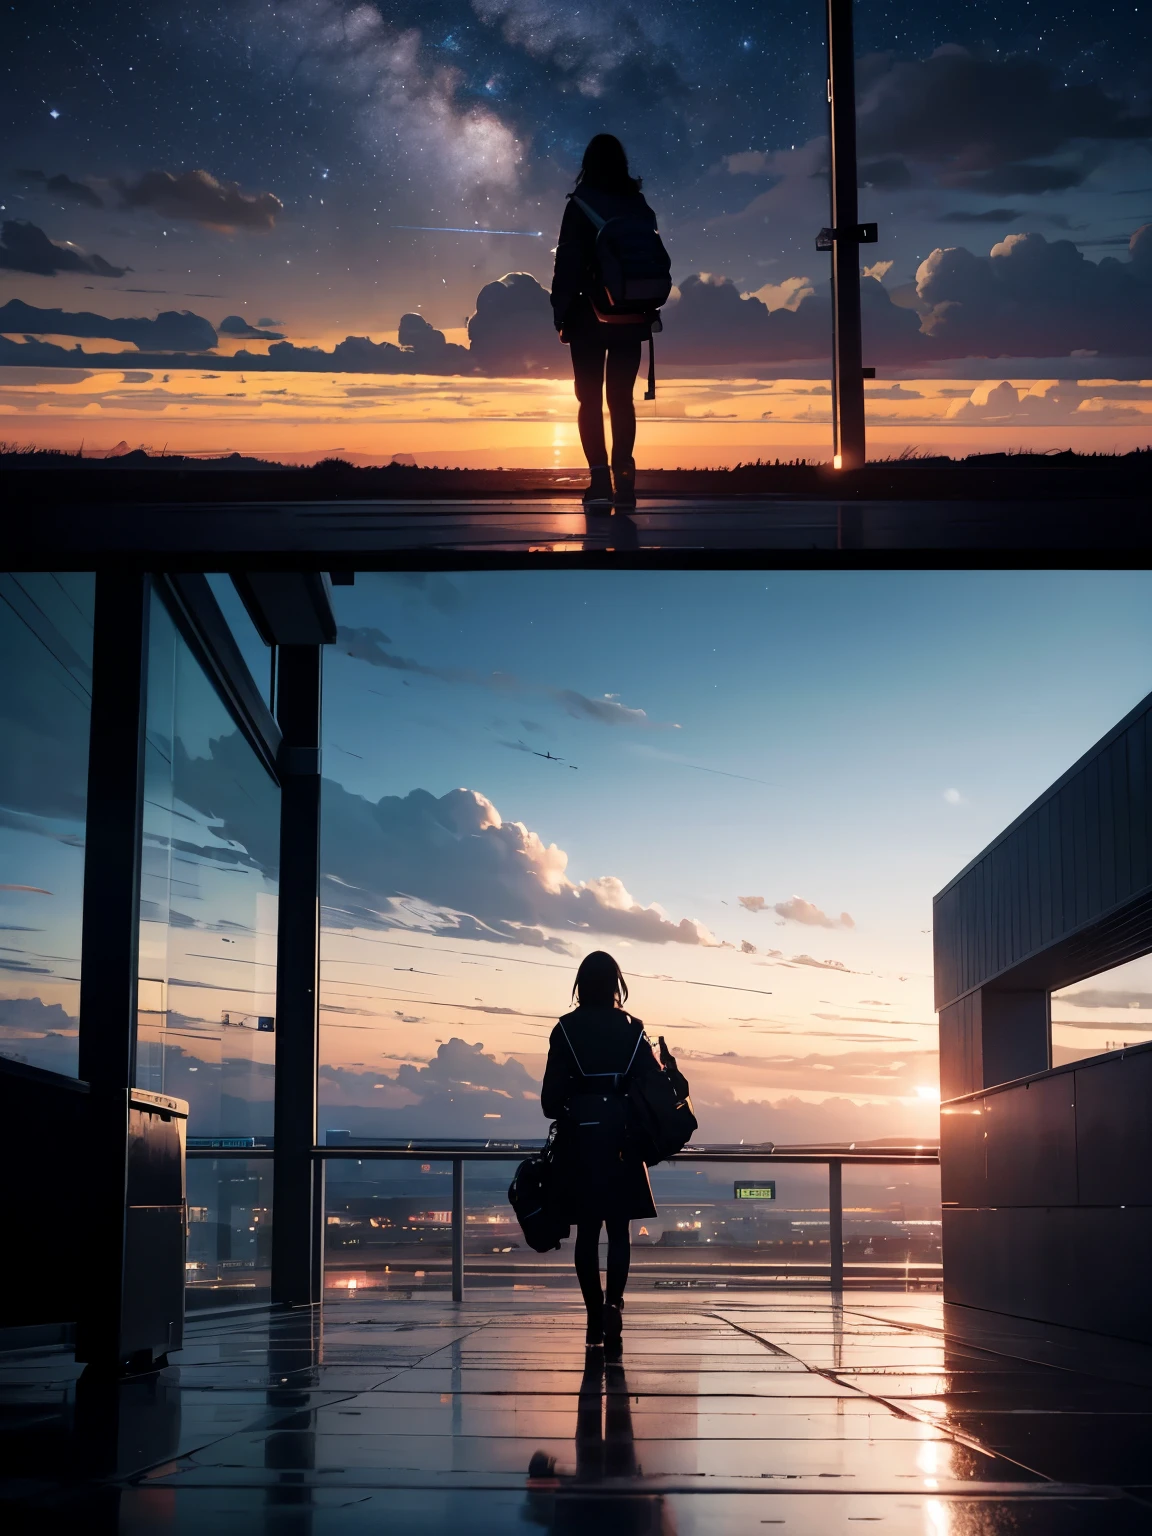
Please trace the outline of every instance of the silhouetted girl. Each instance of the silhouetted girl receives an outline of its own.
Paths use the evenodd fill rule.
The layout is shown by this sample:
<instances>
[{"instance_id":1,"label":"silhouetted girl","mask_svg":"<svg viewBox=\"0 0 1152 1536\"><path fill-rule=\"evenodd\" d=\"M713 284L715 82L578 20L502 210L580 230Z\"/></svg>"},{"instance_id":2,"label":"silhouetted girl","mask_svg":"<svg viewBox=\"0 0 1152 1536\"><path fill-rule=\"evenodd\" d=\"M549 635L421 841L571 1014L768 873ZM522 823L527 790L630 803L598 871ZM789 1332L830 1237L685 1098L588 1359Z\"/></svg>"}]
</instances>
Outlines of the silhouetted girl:
<instances>
[{"instance_id":1,"label":"silhouetted girl","mask_svg":"<svg viewBox=\"0 0 1152 1536\"><path fill-rule=\"evenodd\" d=\"M629 990L614 957L600 951L589 954L579 967L573 991L578 1007L560 1019L551 1035L541 1097L543 1114L558 1121L555 1155L556 1197L561 1218L576 1226L575 1267L587 1312L587 1347L596 1352L603 1346L607 1360L621 1359L622 1309L630 1256L630 1220L656 1216L646 1164L629 1143L625 1075L661 1072L641 1022L622 1009ZM602 1222L608 1237L606 1291L601 1290L598 1247Z\"/></svg>"},{"instance_id":2,"label":"silhouetted girl","mask_svg":"<svg viewBox=\"0 0 1152 1536\"><path fill-rule=\"evenodd\" d=\"M597 227L575 200L586 203L601 220L638 215L656 227L655 216L641 194L641 179L631 176L625 151L617 137L599 133L588 143L576 183L565 208L557 246L551 297L555 324L563 342L570 344L581 442L590 469L591 483L584 496L584 506L606 510L614 504L624 510L635 506L635 464L633 456L636 428L633 389L640 362L642 343L651 333L644 323L608 324L599 320L592 302ZM611 473L604 431L603 406L605 393L612 426Z\"/></svg>"}]
</instances>

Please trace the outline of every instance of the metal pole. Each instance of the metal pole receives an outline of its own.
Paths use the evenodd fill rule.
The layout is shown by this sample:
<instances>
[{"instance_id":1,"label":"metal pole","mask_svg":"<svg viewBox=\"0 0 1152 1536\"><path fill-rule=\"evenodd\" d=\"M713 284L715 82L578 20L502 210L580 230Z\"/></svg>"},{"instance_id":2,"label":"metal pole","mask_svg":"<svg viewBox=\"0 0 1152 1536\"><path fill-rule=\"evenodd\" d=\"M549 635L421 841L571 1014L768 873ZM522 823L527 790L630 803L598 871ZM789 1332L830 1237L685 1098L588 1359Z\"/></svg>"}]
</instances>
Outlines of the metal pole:
<instances>
[{"instance_id":1,"label":"metal pole","mask_svg":"<svg viewBox=\"0 0 1152 1536\"><path fill-rule=\"evenodd\" d=\"M313 1224L311 1257L312 1261L312 1293L315 1300L323 1301L324 1291L325 1245L326 1233L326 1162L321 1159L315 1159L313 1165Z\"/></svg>"},{"instance_id":2,"label":"metal pole","mask_svg":"<svg viewBox=\"0 0 1152 1536\"><path fill-rule=\"evenodd\" d=\"M465 1219L464 1190L464 1166L463 1157L452 1158L452 1217L451 1238L452 1302L462 1302L464 1293L464 1241Z\"/></svg>"},{"instance_id":3,"label":"metal pole","mask_svg":"<svg viewBox=\"0 0 1152 1536\"><path fill-rule=\"evenodd\" d=\"M834 465L849 470L865 463L865 417L862 356L854 62L852 0L827 0L828 56L829 60L828 91L830 121L833 325L833 381Z\"/></svg>"},{"instance_id":4,"label":"metal pole","mask_svg":"<svg viewBox=\"0 0 1152 1536\"><path fill-rule=\"evenodd\" d=\"M99 1370L115 1371L120 1365L121 1316L125 1281L128 1097L135 1076L145 722L151 582L144 574L112 570L97 572L82 924L79 1049L79 1077L90 1084L90 1123L87 1144L76 1152L82 1161L88 1231L76 1357Z\"/></svg>"},{"instance_id":5,"label":"metal pole","mask_svg":"<svg viewBox=\"0 0 1152 1536\"><path fill-rule=\"evenodd\" d=\"M317 1025L319 937L320 741L322 654L321 646L292 645L279 648L277 706L283 738L279 758L281 789L279 914L277 961L276 1062L272 1263L271 1292L273 1301L302 1306L320 1299L314 1250L316 1212L312 1152L316 1136Z\"/></svg>"},{"instance_id":6,"label":"metal pole","mask_svg":"<svg viewBox=\"0 0 1152 1536\"><path fill-rule=\"evenodd\" d=\"M843 1245L842 1164L838 1161L829 1161L829 1232L830 1254L830 1282L833 1293L842 1293L844 1276Z\"/></svg>"}]
</instances>

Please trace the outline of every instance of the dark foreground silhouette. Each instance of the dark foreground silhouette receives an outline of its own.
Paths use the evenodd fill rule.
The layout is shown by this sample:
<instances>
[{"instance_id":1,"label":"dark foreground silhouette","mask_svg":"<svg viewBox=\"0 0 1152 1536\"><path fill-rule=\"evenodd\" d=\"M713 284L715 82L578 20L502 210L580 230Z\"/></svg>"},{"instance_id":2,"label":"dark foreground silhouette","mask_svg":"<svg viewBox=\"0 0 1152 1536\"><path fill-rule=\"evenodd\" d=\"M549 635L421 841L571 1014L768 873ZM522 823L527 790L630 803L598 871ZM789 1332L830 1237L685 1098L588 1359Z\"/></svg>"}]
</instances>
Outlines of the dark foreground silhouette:
<instances>
[{"instance_id":1,"label":"dark foreground silhouette","mask_svg":"<svg viewBox=\"0 0 1152 1536\"><path fill-rule=\"evenodd\" d=\"M587 479L578 470L454 469L395 464L361 467L333 458L305 468L236 454L211 459L149 454L141 449L112 458L86 458L56 450L0 448L0 481L7 494L39 502L215 502L466 499L510 501L545 497L578 500ZM1132 499L1146 497L1152 465L1152 446L1121 455L1058 453L988 453L959 459L911 456L872 462L857 471L834 471L829 465L804 461L758 461L727 468L638 470L636 484L641 512L646 499L671 497L742 498L773 496L814 499L927 501Z\"/></svg>"}]
</instances>

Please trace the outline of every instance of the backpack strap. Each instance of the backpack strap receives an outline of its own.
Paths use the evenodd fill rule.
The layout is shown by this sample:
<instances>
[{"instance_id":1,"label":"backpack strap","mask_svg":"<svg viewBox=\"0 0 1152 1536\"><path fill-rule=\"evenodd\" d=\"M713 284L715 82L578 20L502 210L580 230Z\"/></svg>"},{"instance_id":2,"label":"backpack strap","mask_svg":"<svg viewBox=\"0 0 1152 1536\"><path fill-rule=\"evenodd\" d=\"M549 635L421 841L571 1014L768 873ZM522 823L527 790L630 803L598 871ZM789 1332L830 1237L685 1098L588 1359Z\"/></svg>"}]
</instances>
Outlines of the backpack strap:
<instances>
[{"instance_id":1,"label":"backpack strap","mask_svg":"<svg viewBox=\"0 0 1152 1536\"><path fill-rule=\"evenodd\" d=\"M571 200L588 218L598 232L605 227L607 221L600 215L586 202L572 193Z\"/></svg>"},{"instance_id":2,"label":"backpack strap","mask_svg":"<svg viewBox=\"0 0 1152 1536\"><path fill-rule=\"evenodd\" d=\"M652 332L650 328L648 337L649 359L647 388L644 398L648 400L654 400L656 396L656 387L654 357L654 342Z\"/></svg>"},{"instance_id":3,"label":"backpack strap","mask_svg":"<svg viewBox=\"0 0 1152 1536\"><path fill-rule=\"evenodd\" d=\"M558 1021L558 1023L569 1049L575 1063L581 1076L588 1076L584 1072L566 1029L562 1021Z\"/></svg>"}]
</instances>

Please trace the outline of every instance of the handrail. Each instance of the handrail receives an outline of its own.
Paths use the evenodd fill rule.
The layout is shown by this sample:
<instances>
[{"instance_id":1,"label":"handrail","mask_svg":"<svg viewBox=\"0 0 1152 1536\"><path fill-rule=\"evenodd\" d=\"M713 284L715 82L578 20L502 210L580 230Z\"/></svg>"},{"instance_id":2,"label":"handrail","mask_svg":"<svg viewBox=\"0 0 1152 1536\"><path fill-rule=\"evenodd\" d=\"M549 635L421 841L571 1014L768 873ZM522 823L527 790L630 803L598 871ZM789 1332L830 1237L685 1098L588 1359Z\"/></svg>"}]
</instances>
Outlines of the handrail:
<instances>
[{"instance_id":1,"label":"handrail","mask_svg":"<svg viewBox=\"0 0 1152 1536\"><path fill-rule=\"evenodd\" d=\"M666 1161L743 1164L825 1164L829 1172L829 1202L830 1286L835 1293L842 1293L844 1280L842 1176L843 1166L915 1166L939 1164L940 1146L931 1143L889 1147L843 1144L776 1146L772 1143L688 1146ZM496 1142L490 1140L423 1142L397 1140L390 1144L313 1146L312 1157L319 1165L329 1161L449 1161L452 1172L452 1300L462 1302L464 1291L464 1163L511 1162L542 1148L543 1140ZM251 1160L274 1157L274 1147L189 1147L187 1157L220 1160ZM239 1139L220 1137L223 1142Z\"/></svg>"},{"instance_id":2,"label":"handrail","mask_svg":"<svg viewBox=\"0 0 1152 1536\"><path fill-rule=\"evenodd\" d=\"M805 1144L793 1145L741 1144L690 1145L666 1161L737 1163L797 1163L824 1164L835 1161L847 1164L880 1165L931 1164L939 1163L939 1145L931 1143L902 1146L884 1146L849 1144ZM502 1142L474 1140L410 1141L387 1141L314 1146L311 1155L317 1160L445 1160L459 1158L476 1162L512 1161L543 1149L543 1139ZM234 1144L221 1147L189 1146L189 1158L230 1159L257 1159L275 1156L273 1144L236 1147L237 1138L213 1138Z\"/></svg>"}]
</instances>

